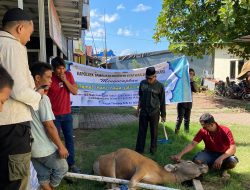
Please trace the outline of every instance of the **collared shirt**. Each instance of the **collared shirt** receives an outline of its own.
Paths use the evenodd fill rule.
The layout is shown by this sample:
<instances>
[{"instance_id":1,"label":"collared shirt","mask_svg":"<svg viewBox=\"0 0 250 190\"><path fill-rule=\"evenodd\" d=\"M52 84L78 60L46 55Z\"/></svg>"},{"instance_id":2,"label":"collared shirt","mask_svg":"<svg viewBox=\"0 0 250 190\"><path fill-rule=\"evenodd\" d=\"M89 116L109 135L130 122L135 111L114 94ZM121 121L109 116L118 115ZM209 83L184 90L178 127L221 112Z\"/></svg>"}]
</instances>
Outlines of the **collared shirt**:
<instances>
[{"instance_id":1,"label":"collared shirt","mask_svg":"<svg viewBox=\"0 0 250 190\"><path fill-rule=\"evenodd\" d=\"M3 110L0 114L0 125L6 125L24 122L32 120L31 113L30 109L32 108L37 111L41 95L34 91L34 81L31 75L28 64L27 52L26 47L21 44L15 37L8 33L4 31L0 31L0 63L10 74L14 81L14 85L12 90L11 97L4 103Z\"/></svg>"},{"instance_id":2,"label":"collared shirt","mask_svg":"<svg viewBox=\"0 0 250 190\"><path fill-rule=\"evenodd\" d=\"M198 142L198 143L203 140L205 145L205 150L214 152L218 152L223 153L227 150L229 149L230 145L234 145L235 143L233 136L230 129L227 127L219 125L217 125L217 131L215 132L209 132L203 128L202 127L194 138L193 141Z\"/></svg>"},{"instance_id":3,"label":"collared shirt","mask_svg":"<svg viewBox=\"0 0 250 190\"><path fill-rule=\"evenodd\" d=\"M140 114L145 114L152 115L158 112L160 112L161 116L164 117L166 116L165 99L165 92L163 84L162 84L158 81L157 80L154 84L150 84L146 81L148 80L144 80L142 81L141 81L139 89L139 103L141 110Z\"/></svg>"},{"instance_id":4,"label":"collared shirt","mask_svg":"<svg viewBox=\"0 0 250 190\"><path fill-rule=\"evenodd\" d=\"M61 81L53 72L52 79L52 83L48 93L52 106L53 114L54 112L55 116L67 114L71 113L70 100L70 92L68 88L66 86L63 81ZM75 82L72 74L71 73L71 72L66 71L65 74L67 79L72 85L76 83Z\"/></svg>"}]
</instances>

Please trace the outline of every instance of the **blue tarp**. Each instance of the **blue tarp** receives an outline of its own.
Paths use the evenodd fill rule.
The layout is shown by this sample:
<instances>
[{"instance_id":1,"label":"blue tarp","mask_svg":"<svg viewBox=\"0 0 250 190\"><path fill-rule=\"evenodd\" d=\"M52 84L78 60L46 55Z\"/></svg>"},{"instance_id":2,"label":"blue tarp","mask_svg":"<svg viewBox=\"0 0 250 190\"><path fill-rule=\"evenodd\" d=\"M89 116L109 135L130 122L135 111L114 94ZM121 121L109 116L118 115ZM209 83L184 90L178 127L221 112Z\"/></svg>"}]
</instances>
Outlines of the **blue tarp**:
<instances>
[{"instance_id":1,"label":"blue tarp","mask_svg":"<svg viewBox=\"0 0 250 190\"><path fill-rule=\"evenodd\" d=\"M110 57L115 56L114 52L112 50L108 50L110 51L107 51L107 57ZM96 54L96 56L101 57L105 56L104 55L104 52L99 52L101 53Z\"/></svg>"}]
</instances>

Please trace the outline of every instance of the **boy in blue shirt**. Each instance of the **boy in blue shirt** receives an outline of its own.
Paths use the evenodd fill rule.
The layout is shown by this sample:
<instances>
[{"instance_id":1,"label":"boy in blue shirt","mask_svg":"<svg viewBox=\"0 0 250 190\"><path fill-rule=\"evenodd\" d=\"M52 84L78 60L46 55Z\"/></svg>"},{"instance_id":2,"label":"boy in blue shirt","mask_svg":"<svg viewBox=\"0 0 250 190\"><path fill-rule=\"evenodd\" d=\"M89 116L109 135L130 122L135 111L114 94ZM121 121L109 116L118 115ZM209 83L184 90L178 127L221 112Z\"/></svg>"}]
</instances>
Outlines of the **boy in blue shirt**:
<instances>
[{"instance_id":1,"label":"boy in blue shirt","mask_svg":"<svg viewBox=\"0 0 250 190\"><path fill-rule=\"evenodd\" d=\"M32 155L32 162L36 170L39 183L42 187L43 190L52 190L59 185L62 179L68 171L68 165L66 159L69 155L67 150L60 139L56 128L53 121L55 118L52 110L50 101L48 97L45 93L40 101L38 111L31 110L32 115L31 130L34 140L32 144L31 157ZM43 88L46 92L51 84L52 70L51 66L49 64L40 62L34 64L31 68L31 72L35 82L36 89Z\"/></svg>"}]
</instances>

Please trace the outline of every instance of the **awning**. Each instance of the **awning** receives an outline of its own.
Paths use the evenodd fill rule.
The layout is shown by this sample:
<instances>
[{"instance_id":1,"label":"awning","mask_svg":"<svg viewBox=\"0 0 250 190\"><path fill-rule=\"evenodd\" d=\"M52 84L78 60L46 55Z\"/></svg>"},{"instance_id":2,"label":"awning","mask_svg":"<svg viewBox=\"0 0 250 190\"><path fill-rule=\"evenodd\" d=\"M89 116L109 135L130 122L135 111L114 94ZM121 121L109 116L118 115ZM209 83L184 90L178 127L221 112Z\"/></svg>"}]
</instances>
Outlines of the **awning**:
<instances>
[{"instance_id":1,"label":"awning","mask_svg":"<svg viewBox=\"0 0 250 190\"><path fill-rule=\"evenodd\" d=\"M83 8L83 4L89 4L89 0L54 0L54 4L61 23L63 33L65 37L70 38L81 38L82 23L82 19L84 20L82 17ZM26 11L32 16L34 24L35 29L34 36L39 36L39 29L38 22L39 24L38 11L38 1L36 0L23 0L24 10ZM18 7L18 0L0 0L0 18L2 19L3 16L5 12L9 9L13 8ZM48 21L49 23L48 14L48 1L44 0L45 4L45 18L46 36L49 37L49 26Z\"/></svg>"}]
</instances>

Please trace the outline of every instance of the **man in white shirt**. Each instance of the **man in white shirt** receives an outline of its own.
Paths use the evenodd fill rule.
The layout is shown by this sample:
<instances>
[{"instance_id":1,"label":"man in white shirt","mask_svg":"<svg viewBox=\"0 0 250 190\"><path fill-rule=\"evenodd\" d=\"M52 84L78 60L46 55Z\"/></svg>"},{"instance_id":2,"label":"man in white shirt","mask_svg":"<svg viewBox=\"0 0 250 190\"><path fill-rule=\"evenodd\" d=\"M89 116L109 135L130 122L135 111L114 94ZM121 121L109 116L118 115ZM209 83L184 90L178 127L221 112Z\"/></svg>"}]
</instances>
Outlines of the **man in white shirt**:
<instances>
[{"instance_id":1,"label":"man in white shirt","mask_svg":"<svg viewBox=\"0 0 250 190\"><path fill-rule=\"evenodd\" d=\"M30 37L33 32L33 24L32 19L21 9L15 8L7 11L2 20L2 25L3 31L0 31L0 63L10 74L14 81L14 85L9 99L5 103L3 107L3 112L0 113L0 190L18 189L22 190L26 188L28 180L29 170L31 155L31 144L30 121L32 120L30 108L37 110L41 96L44 92L44 90L34 91L35 86L28 65L27 51L25 45L30 39Z\"/></svg>"}]
</instances>

